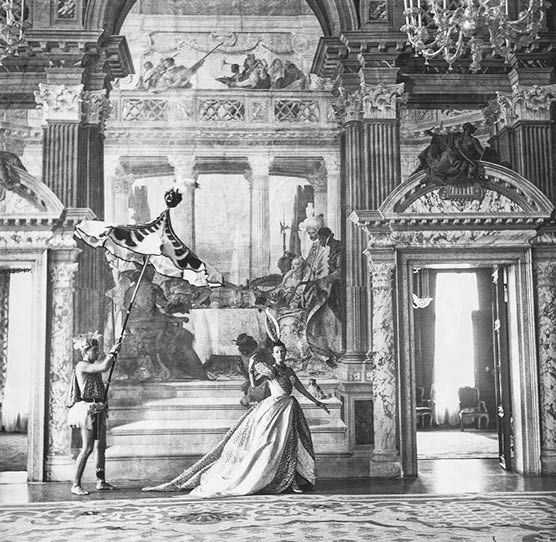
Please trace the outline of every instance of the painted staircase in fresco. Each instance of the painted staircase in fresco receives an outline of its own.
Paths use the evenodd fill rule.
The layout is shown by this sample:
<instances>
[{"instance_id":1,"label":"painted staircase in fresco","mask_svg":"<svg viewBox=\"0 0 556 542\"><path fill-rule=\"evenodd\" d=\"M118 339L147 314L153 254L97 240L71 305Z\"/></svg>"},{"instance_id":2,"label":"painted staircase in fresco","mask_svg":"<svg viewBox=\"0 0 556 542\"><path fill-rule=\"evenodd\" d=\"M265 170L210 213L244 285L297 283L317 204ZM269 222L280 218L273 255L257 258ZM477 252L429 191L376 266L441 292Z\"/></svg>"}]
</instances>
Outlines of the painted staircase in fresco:
<instances>
[{"instance_id":1,"label":"painted staircase in fresco","mask_svg":"<svg viewBox=\"0 0 556 542\"><path fill-rule=\"evenodd\" d=\"M241 380L221 381L189 381L154 383L144 386L117 383L112 390L112 397L117 398L110 407L107 458L107 470L112 480L141 480L156 481L169 479L193 463L218 443L233 423L245 412L245 408L239 403ZM317 460L318 473L322 477L333 477L338 471L338 462L349 457L348 430L341 417L341 401L332 395L336 381L318 382L325 392L333 397L325 401L330 411L330 416L296 392L297 398L302 406L311 429Z\"/></svg>"}]
</instances>

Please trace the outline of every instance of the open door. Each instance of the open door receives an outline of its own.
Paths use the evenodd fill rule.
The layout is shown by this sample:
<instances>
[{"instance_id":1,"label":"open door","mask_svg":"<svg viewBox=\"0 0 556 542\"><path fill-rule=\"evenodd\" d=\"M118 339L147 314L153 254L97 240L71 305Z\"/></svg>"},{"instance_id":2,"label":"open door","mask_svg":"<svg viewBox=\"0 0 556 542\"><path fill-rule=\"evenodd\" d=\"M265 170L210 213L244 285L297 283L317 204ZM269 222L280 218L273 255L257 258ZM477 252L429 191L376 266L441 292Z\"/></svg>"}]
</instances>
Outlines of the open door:
<instances>
[{"instance_id":1,"label":"open door","mask_svg":"<svg viewBox=\"0 0 556 542\"><path fill-rule=\"evenodd\" d=\"M494 368L496 398L499 453L499 460L501 467L508 471L512 471L512 416L509 353L508 310L508 277L507 268L503 266L495 266L492 275L492 292L493 338Z\"/></svg>"}]
</instances>

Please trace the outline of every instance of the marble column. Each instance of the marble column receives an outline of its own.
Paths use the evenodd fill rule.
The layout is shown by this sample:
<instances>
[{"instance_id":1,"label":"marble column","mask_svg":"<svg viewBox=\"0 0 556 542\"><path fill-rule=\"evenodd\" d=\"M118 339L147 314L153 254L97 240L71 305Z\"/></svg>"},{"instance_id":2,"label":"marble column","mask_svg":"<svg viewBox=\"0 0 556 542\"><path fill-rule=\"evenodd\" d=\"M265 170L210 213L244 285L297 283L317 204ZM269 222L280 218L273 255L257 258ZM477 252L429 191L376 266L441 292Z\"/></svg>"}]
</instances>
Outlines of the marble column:
<instances>
[{"instance_id":1,"label":"marble column","mask_svg":"<svg viewBox=\"0 0 556 542\"><path fill-rule=\"evenodd\" d=\"M251 262L250 279L264 276L269 274L271 269L270 254L270 219L269 196L269 172L271 159L267 156L249 156L250 171L246 172L246 177L250 183L251 203L251 234L250 238L251 248Z\"/></svg>"},{"instance_id":2,"label":"marble column","mask_svg":"<svg viewBox=\"0 0 556 542\"><path fill-rule=\"evenodd\" d=\"M553 246L537 246L534 251L533 262L535 281L537 342L538 354L541 424L541 461L543 474L556 474L556 321L554 315L556 304L556 232L553 232L544 238L551 242Z\"/></svg>"},{"instance_id":3,"label":"marble column","mask_svg":"<svg viewBox=\"0 0 556 542\"><path fill-rule=\"evenodd\" d=\"M74 279L78 268L76 261L78 251L72 250L63 251L53 251L49 263L48 271L50 304L48 357L47 422L47 440L46 444L47 460L47 479L52 479L52 471L59 471L65 467L69 469L71 464L70 431L66 423L67 412L66 401L67 391L73 367L73 348L72 339L74 335L73 322Z\"/></svg>"},{"instance_id":4,"label":"marble column","mask_svg":"<svg viewBox=\"0 0 556 542\"><path fill-rule=\"evenodd\" d=\"M336 238L340 239L342 235L341 219L342 207L341 203L342 199L341 190L341 186L340 157L328 155L323 157L323 161L326 172L327 186L327 205L325 214L327 226L334 232Z\"/></svg>"},{"instance_id":5,"label":"marble column","mask_svg":"<svg viewBox=\"0 0 556 542\"><path fill-rule=\"evenodd\" d=\"M195 167L195 156L168 156L169 164L174 167L174 186L182 195L182 200L179 205L170 211L171 221L175 232L178 236L187 246L193 250L195 249L195 191L197 187L197 180L198 176Z\"/></svg>"},{"instance_id":6,"label":"marble column","mask_svg":"<svg viewBox=\"0 0 556 542\"><path fill-rule=\"evenodd\" d=\"M324 218L324 224L330 227L327 214L328 210L328 192L326 172L319 168L318 170L309 176L307 180L313 188L314 194L314 203L315 213L317 216L322 214Z\"/></svg>"},{"instance_id":7,"label":"marble column","mask_svg":"<svg viewBox=\"0 0 556 542\"><path fill-rule=\"evenodd\" d=\"M394 292L393 287L395 267L393 250L385 254L372 254L369 261L369 267L371 287L372 319L372 334L369 355L371 367L373 391L374 439L374 448L370 463L370 472L372 477L395 477L401 474L399 455L396 448L397 441L396 436L396 402L397 398L395 352L394 319Z\"/></svg>"},{"instance_id":8,"label":"marble column","mask_svg":"<svg viewBox=\"0 0 556 542\"><path fill-rule=\"evenodd\" d=\"M113 215L112 219L115 224L127 224L130 222L129 209L129 201L131 189L136 177L131 173L127 173L122 167L117 167L111 183L113 198Z\"/></svg>"},{"instance_id":9,"label":"marble column","mask_svg":"<svg viewBox=\"0 0 556 542\"><path fill-rule=\"evenodd\" d=\"M556 186L554 182L554 167L551 112L551 103L556 100L556 85L538 85L528 86L513 82L511 94L498 94L498 100L497 123L505 126L496 136L496 145L503 159L508 160L515 170L539 188L550 198L552 202L556 203Z\"/></svg>"}]
</instances>

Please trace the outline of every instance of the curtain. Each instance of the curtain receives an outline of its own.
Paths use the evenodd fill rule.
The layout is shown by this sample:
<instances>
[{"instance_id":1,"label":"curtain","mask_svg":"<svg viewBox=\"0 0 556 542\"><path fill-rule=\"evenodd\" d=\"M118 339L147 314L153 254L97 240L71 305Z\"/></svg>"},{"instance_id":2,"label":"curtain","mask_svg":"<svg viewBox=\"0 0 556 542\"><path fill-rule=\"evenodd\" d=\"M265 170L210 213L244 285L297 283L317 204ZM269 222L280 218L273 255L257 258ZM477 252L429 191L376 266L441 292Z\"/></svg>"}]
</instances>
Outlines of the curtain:
<instances>
[{"instance_id":1,"label":"curtain","mask_svg":"<svg viewBox=\"0 0 556 542\"><path fill-rule=\"evenodd\" d=\"M441 273L437 274L436 293L436 311L434 369L432 397L434 406L435 423L455 425L459 422L459 407L458 388L465 386L475 386L472 312L478 309L477 277L475 273L463 272L461 273Z\"/></svg>"},{"instance_id":2,"label":"curtain","mask_svg":"<svg viewBox=\"0 0 556 542\"><path fill-rule=\"evenodd\" d=\"M8 311L9 324L8 328L7 365L4 400L2 406L2 424L7 432L26 432L27 428L31 387L31 372L30 368L32 345L28 339L29 335L30 316L32 312L32 276L30 272L12 274L10 278L9 293L10 301Z\"/></svg>"}]
</instances>

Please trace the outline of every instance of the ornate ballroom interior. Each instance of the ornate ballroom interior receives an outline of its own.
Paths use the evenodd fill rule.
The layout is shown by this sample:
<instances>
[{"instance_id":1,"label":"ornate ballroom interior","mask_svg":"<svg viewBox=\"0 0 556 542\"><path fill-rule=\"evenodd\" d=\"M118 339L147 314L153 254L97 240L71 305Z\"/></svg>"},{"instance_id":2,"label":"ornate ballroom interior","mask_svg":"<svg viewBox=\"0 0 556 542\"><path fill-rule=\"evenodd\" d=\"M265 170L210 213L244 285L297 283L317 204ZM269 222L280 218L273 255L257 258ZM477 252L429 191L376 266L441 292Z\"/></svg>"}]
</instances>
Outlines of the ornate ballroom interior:
<instances>
[{"instance_id":1,"label":"ornate ballroom interior","mask_svg":"<svg viewBox=\"0 0 556 542\"><path fill-rule=\"evenodd\" d=\"M506 0L504 13L480 13L483 2L464 2L458 27L445 33L429 2L391 0L28 0L0 7L0 335L0 398L3 432L26 433L28 481L71 480L76 441L66 422L66 395L76 357L71 338L84 331L99 330L107 352L117 336L138 272L75 239L74 228L83 219L135 225L151 222L164 208L164 192L176 187L184 197L171 216L175 233L220 277L217 287L200 288L150 272L139 288L110 389L107 470L115 480L161 479L204 455L242 413L236 337L245 332L265 346L265 308L276 316L289 358L304 384L314 379L331 411L330 416L302 401L313 435L319 473L323 478L412 478L418 476L421 435L489 433L501 467L523 475L556 475L556 249L554 144L556 9L531 1L528 9L536 13L521 35L499 21L526 20L528 3ZM319 245L309 233L329 228L325 260L336 246L340 264L312 276L307 263ZM306 266L292 293L284 286L293 262L301 257ZM464 405L464 388L475 394L475 404ZM458 1L448 0L442 8L455 15Z\"/></svg>"}]
</instances>

